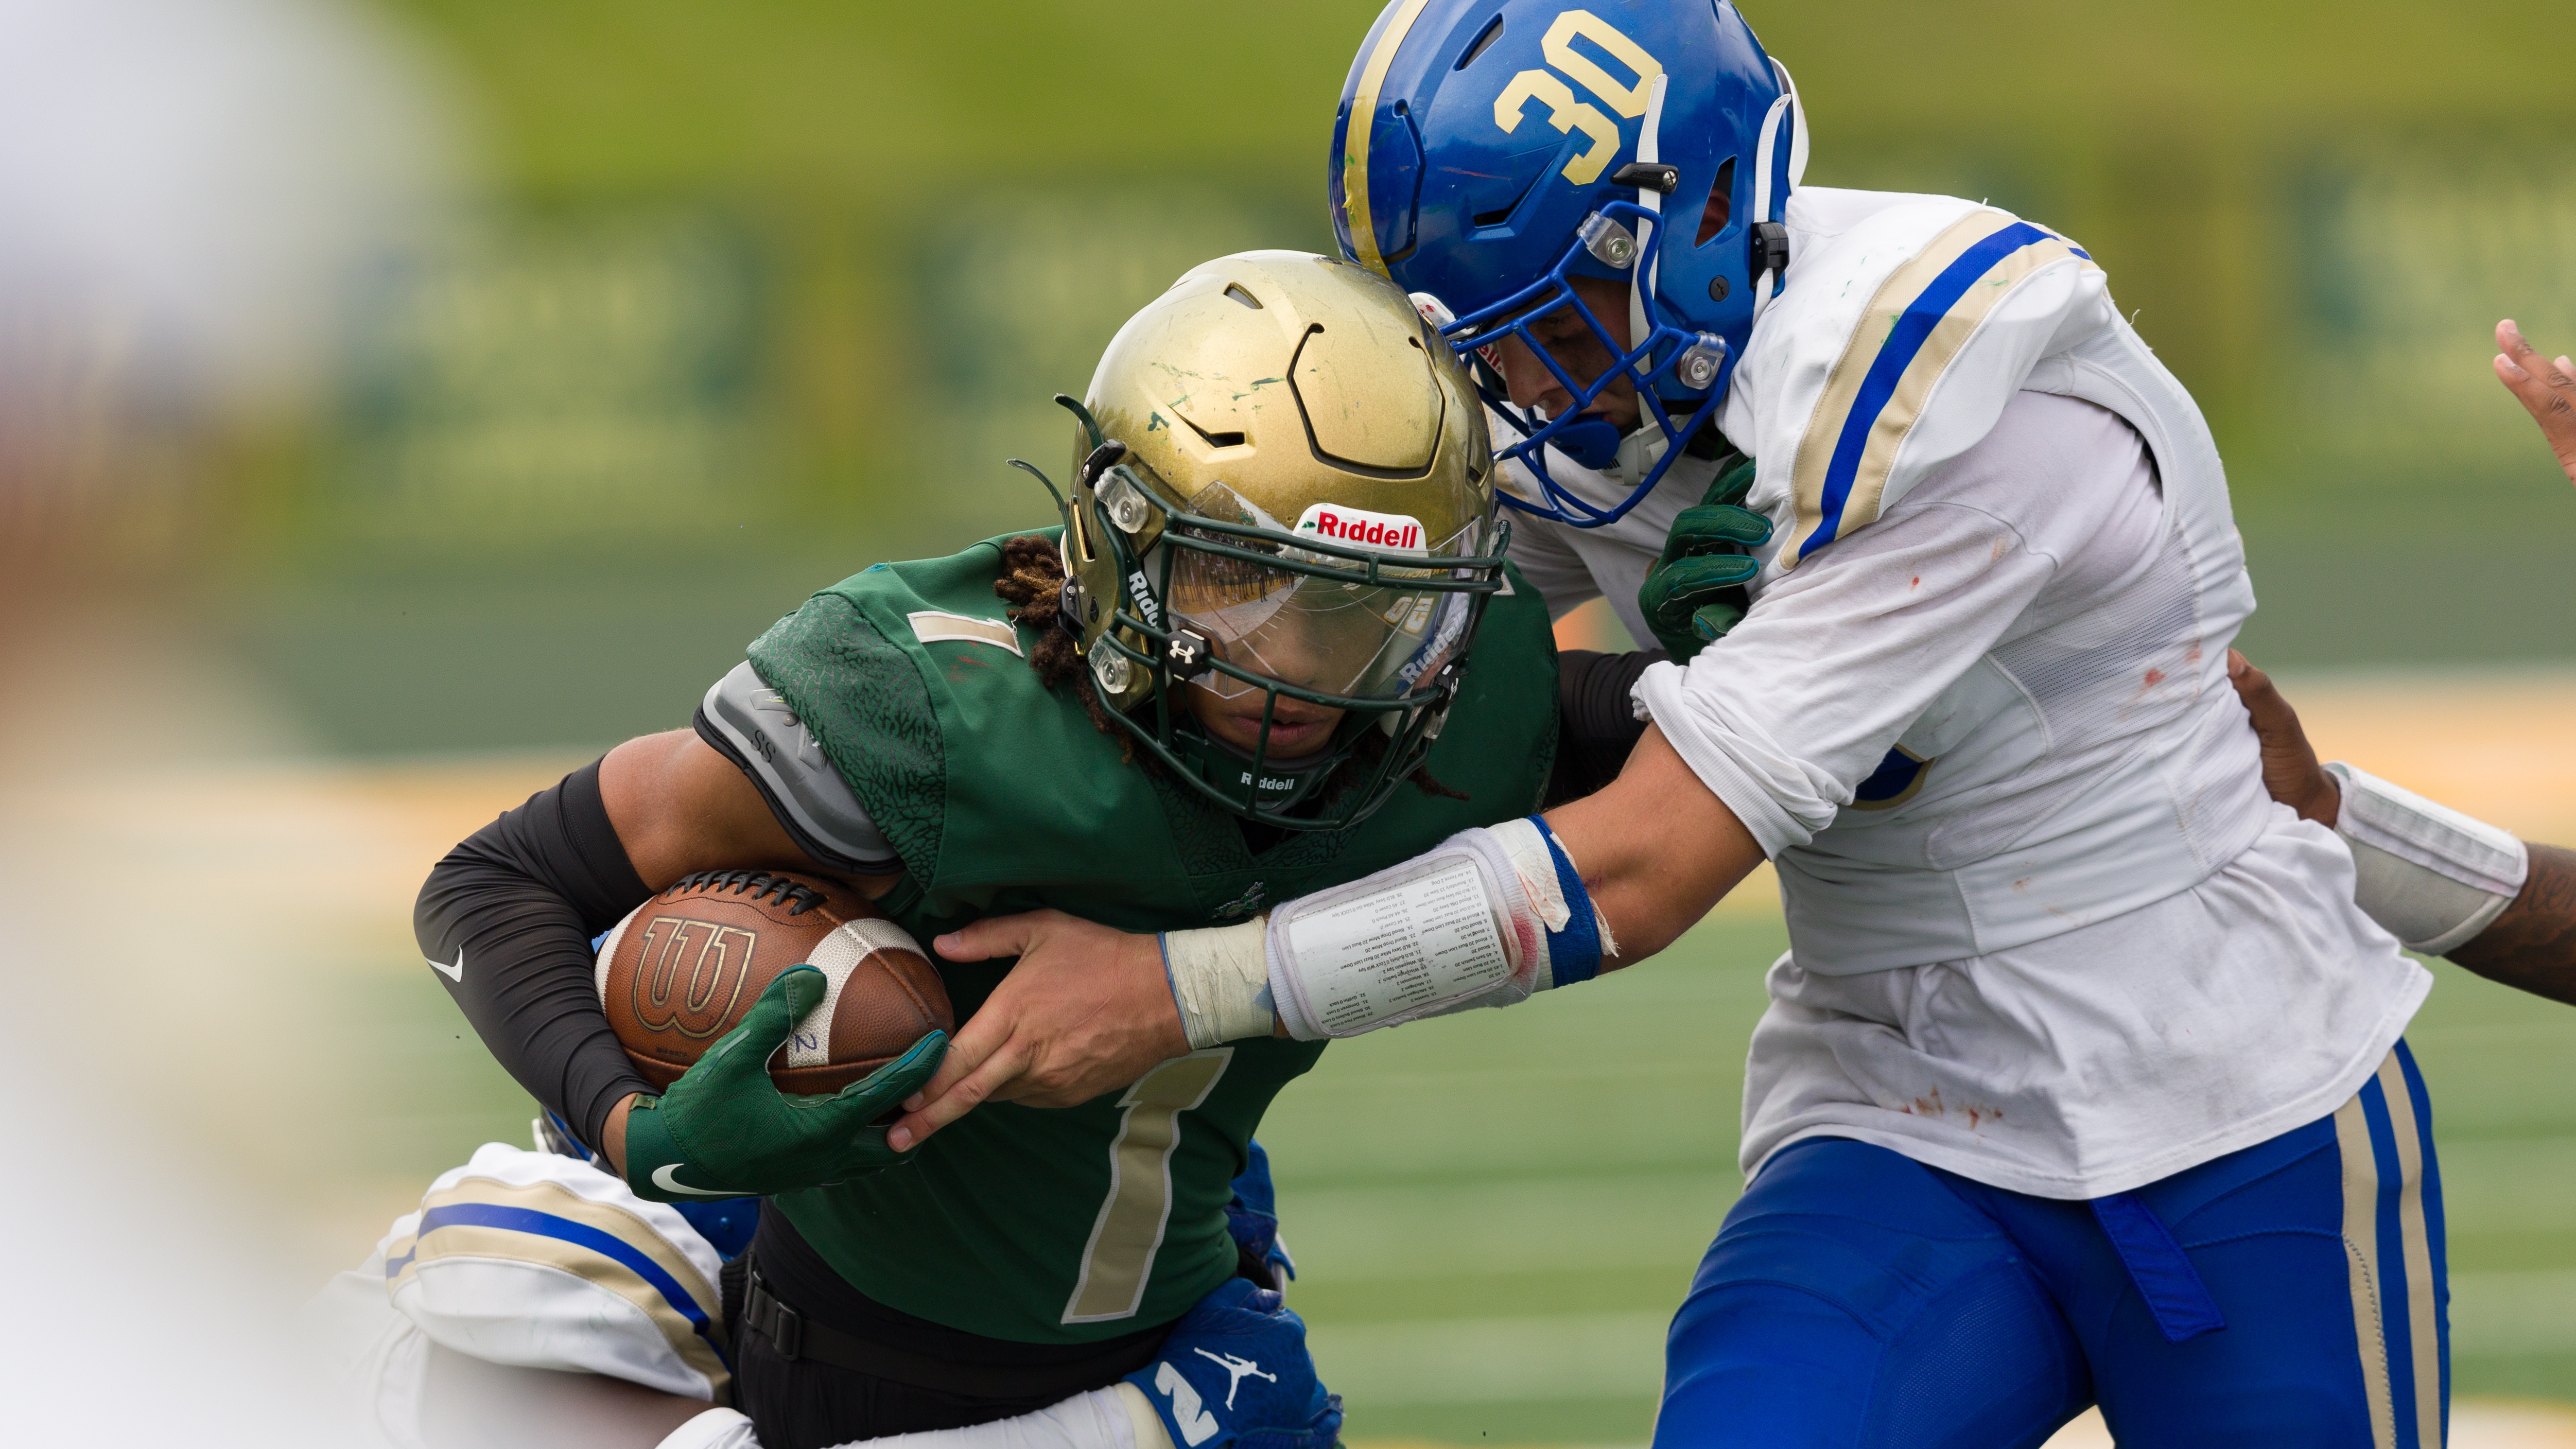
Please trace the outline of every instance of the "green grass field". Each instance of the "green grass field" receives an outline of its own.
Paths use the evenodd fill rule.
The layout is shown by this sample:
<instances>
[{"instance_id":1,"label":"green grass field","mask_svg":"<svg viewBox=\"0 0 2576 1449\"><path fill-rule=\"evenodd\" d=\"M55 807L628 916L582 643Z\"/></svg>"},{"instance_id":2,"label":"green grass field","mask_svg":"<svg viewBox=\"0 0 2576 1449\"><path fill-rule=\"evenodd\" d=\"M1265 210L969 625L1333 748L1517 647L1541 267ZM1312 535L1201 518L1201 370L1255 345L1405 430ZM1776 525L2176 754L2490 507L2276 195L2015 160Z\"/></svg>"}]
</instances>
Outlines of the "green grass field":
<instances>
[{"instance_id":1,"label":"green grass field","mask_svg":"<svg viewBox=\"0 0 2576 1449\"><path fill-rule=\"evenodd\" d=\"M1280 1100L1262 1134L1278 1170L1285 1235L1302 1266L1291 1300L1309 1319L1325 1380L1348 1399L1355 1439L1424 1439L1465 1445L1643 1442L1659 1384L1663 1325L1739 1186L1734 1161L1744 1045L1762 1002L1761 973L1785 941L1776 920L1732 915L1707 922L1669 954L1636 970L1508 1012L1485 1012L1338 1045ZM2576 1051L2576 1015L2436 964L2442 981L2410 1036L2432 1088L2451 1223L2456 1380L2460 1395L2568 1396L2576 1381L2576 1098L2563 1083ZM389 1129L349 1170L428 1177L491 1137L521 1140L530 1106L488 1060L425 973L368 973L357 1012L374 1023L370 1085Z\"/></svg>"}]
</instances>

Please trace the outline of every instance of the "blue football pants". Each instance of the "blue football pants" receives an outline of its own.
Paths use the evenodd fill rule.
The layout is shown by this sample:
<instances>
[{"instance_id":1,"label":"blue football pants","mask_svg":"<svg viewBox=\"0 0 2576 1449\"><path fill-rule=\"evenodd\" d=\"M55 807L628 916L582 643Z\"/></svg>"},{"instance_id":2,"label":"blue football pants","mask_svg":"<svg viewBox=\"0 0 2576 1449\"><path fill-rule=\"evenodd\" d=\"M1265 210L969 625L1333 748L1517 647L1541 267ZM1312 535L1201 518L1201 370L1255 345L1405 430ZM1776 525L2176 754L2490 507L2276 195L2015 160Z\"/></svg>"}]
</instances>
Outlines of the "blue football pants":
<instances>
[{"instance_id":1,"label":"blue football pants","mask_svg":"<svg viewBox=\"0 0 2576 1449\"><path fill-rule=\"evenodd\" d=\"M2036 1445L2097 1400L2122 1448L2439 1449L2445 1430L2449 1382L2442 1209L2425 1086L2402 1042L2355 1097L2331 1116L2111 1199L2066 1202L2003 1191L1850 1139L1804 1139L1774 1155L1728 1215L1671 1327L1656 1444L1811 1449L2001 1449Z\"/></svg>"}]
</instances>

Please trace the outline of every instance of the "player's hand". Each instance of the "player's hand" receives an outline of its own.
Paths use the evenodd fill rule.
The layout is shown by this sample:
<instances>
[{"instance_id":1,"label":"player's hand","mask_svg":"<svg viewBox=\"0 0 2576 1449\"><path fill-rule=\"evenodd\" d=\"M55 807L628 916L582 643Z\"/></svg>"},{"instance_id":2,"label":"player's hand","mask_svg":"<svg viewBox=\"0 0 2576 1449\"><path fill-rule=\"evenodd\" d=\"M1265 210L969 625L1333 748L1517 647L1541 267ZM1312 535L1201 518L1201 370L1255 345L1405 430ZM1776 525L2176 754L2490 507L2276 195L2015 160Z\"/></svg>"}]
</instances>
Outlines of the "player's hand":
<instances>
[{"instance_id":1,"label":"player's hand","mask_svg":"<svg viewBox=\"0 0 2576 1449\"><path fill-rule=\"evenodd\" d=\"M820 1006L827 991L823 973L802 964L775 977L743 1019L659 1098L638 1098L626 1119L622 1157L627 1182L640 1196L657 1201L774 1195L848 1180L895 1165L905 1156L876 1122L918 1091L940 1064L948 1037L934 1029L888 1066L830 1096L790 1096L777 1091L767 1064L798 1023Z\"/></svg>"},{"instance_id":2,"label":"player's hand","mask_svg":"<svg viewBox=\"0 0 2576 1449\"><path fill-rule=\"evenodd\" d=\"M1738 506L1756 477L1754 460L1744 457L1718 477L1700 503L1679 513L1660 557L1639 589L1639 604L1650 630L1676 662L1686 662L1708 643L1720 638L1740 620L1744 609L1728 594L1753 579L1761 567L1747 552L1768 540L1772 528L1766 517Z\"/></svg>"},{"instance_id":3,"label":"player's hand","mask_svg":"<svg viewBox=\"0 0 2576 1449\"><path fill-rule=\"evenodd\" d=\"M2554 362L2545 362L2523 337L2514 321L2507 319L2498 323L2495 336L2501 350L2493 362L2498 376L2539 423L2562 468L2576 483L2576 364L2563 354Z\"/></svg>"},{"instance_id":4,"label":"player's hand","mask_svg":"<svg viewBox=\"0 0 2576 1449\"><path fill-rule=\"evenodd\" d=\"M2322 767L2294 710L2265 673L2256 668L2239 652L2231 648L2228 655L2229 678L2249 712L2257 738L2265 787L2274 800L2294 808L2302 817L2332 828L2339 817L2341 787Z\"/></svg>"},{"instance_id":5,"label":"player's hand","mask_svg":"<svg viewBox=\"0 0 2576 1449\"><path fill-rule=\"evenodd\" d=\"M962 962L1019 957L993 993L960 1029L940 1069L888 1134L891 1146L909 1149L987 1100L1009 1100L1042 1107L1069 1107L1131 1084L1156 1065L1190 1052L1155 936L1128 934L1051 909L980 921L934 940L933 947L945 959Z\"/></svg>"}]
</instances>

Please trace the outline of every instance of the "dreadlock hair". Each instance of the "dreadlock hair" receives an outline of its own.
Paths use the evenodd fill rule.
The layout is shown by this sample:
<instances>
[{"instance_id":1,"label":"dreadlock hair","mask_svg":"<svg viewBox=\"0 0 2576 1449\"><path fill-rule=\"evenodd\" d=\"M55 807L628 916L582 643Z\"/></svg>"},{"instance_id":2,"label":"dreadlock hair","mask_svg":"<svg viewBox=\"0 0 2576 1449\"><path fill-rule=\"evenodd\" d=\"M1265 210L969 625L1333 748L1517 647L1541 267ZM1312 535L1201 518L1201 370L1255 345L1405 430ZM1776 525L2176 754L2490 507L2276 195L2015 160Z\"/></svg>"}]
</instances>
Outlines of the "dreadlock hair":
<instances>
[{"instance_id":1,"label":"dreadlock hair","mask_svg":"<svg viewBox=\"0 0 2576 1449\"><path fill-rule=\"evenodd\" d=\"M1035 632L1038 639L1027 657L1046 688L1055 689L1069 681L1094 728L1119 740L1122 764L1135 762L1132 735L1113 723L1082 658L1076 651L1073 631L1059 625L1059 603L1066 574L1057 544L1048 538L1029 535L1010 538L1003 546L1004 573L993 584L994 593L1012 607L1006 611L1010 620ZM1382 731L1366 730L1332 791L1337 796L1380 759L1389 745ZM1441 783L1422 765L1406 778L1419 789L1433 797L1466 800L1470 796Z\"/></svg>"},{"instance_id":2,"label":"dreadlock hair","mask_svg":"<svg viewBox=\"0 0 2576 1449\"><path fill-rule=\"evenodd\" d=\"M1030 535L1007 539L1003 549L1004 573L993 585L994 593L1012 607L1005 612L1012 622L1035 631L1037 640L1028 657L1045 687L1053 690L1071 681L1076 696L1097 731L1119 739L1122 764L1134 762L1133 738L1114 724L1075 645L1074 633L1059 624L1059 602L1066 575L1058 546L1046 537Z\"/></svg>"}]
</instances>

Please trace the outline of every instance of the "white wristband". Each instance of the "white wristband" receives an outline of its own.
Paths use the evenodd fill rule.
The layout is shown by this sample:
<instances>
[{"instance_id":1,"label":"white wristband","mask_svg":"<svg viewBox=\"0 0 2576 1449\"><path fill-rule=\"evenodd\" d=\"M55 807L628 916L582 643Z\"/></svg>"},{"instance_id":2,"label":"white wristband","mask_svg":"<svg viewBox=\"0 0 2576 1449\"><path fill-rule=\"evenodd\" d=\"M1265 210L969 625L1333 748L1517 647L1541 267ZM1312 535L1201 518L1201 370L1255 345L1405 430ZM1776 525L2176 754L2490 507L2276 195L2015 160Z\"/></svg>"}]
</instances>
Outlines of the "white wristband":
<instances>
[{"instance_id":1,"label":"white wristband","mask_svg":"<svg viewBox=\"0 0 2576 1449\"><path fill-rule=\"evenodd\" d=\"M2352 849L2357 873L2356 901L2364 912L2413 951L2439 956L2471 940L2495 920L2520 892L2528 871L2527 849L2510 833L2337 761L2324 766L2338 781L2342 795L2336 829Z\"/></svg>"},{"instance_id":2,"label":"white wristband","mask_svg":"<svg viewBox=\"0 0 2576 1449\"><path fill-rule=\"evenodd\" d=\"M686 1421L656 1445L656 1449L759 1449L759 1442L748 1417L731 1408L711 1408Z\"/></svg>"},{"instance_id":3,"label":"white wristband","mask_svg":"<svg viewBox=\"0 0 2576 1449\"><path fill-rule=\"evenodd\" d=\"M1190 1047L1203 1050L1225 1042L1272 1035L1275 1019L1265 951L1266 916L1231 926L1165 933L1159 938L1170 983Z\"/></svg>"}]
</instances>

